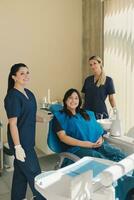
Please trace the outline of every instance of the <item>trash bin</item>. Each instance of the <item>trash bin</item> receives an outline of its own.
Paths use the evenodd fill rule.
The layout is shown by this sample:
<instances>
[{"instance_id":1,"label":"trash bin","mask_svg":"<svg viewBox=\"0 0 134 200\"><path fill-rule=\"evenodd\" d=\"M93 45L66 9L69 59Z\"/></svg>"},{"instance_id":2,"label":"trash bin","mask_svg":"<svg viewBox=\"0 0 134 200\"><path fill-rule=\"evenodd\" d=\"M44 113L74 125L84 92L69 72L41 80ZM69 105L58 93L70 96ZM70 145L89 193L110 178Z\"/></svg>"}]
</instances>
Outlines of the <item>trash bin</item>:
<instances>
[{"instance_id":1,"label":"trash bin","mask_svg":"<svg viewBox=\"0 0 134 200\"><path fill-rule=\"evenodd\" d=\"M13 152L9 147L8 143L4 143L3 149L4 153L4 167L7 169L13 170L13 166L14 158Z\"/></svg>"}]
</instances>

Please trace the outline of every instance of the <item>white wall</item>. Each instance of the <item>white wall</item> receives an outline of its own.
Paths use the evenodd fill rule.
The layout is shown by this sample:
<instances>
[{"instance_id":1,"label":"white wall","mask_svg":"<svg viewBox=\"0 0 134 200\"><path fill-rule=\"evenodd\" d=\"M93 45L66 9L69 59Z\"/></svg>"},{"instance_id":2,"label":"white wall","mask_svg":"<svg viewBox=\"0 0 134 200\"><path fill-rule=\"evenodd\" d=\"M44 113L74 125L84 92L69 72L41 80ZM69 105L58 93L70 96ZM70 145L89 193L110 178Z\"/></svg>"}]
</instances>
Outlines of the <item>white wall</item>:
<instances>
[{"instance_id":1,"label":"white wall","mask_svg":"<svg viewBox=\"0 0 134 200\"><path fill-rule=\"evenodd\" d=\"M52 100L58 99L62 99L64 93L67 88L74 87L80 89L81 87L82 75L81 62L82 52L81 54L82 46L82 0L22 0L24 1L16 0L5 0L0 2L0 25L1 29L0 34L0 68L1 72L0 79L1 80L0 87L0 98L1 96L0 105L0 117L4 123L4 132L6 132L5 127L7 121L3 105L3 100L5 96L7 87L7 79L11 65L18 62L22 62L28 65L31 73L31 82L29 86L33 91L37 97L37 101L47 94L47 88L51 89Z\"/></svg>"}]
</instances>

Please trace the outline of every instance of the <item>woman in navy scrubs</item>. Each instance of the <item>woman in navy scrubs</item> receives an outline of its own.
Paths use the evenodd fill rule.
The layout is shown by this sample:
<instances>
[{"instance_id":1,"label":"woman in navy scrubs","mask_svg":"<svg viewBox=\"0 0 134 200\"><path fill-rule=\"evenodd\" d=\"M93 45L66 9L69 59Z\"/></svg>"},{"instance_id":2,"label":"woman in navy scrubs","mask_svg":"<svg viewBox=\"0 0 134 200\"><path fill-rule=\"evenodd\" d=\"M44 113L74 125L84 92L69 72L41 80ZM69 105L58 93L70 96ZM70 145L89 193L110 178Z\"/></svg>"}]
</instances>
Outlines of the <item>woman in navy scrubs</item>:
<instances>
[{"instance_id":1,"label":"woman in navy scrubs","mask_svg":"<svg viewBox=\"0 0 134 200\"><path fill-rule=\"evenodd\" d=\"M63 105L63 110L55 112L54 115L53 122L53 131L57 137L57 140L55 137L55 141L60 141L59 143L61 146L61 151L65 151L70 152L75 154L79 157L82 158L85 156L104 158L115 161L119 161L126 157L125 153L124 153L119 149L114 147L107 142L103 139L104 130L101 127L97 122L94 113L91 111L86 110L82 109L81 108L82 101L79 92L75 89L70 89L65 93L63 101L64 107Z\"/></svg>"},{"instance_id":2,"label":"woman in navy scrubs","mask_svg":"<svg viewBox=\"0 0 134 200\"><path fill-rule=\"evenodd\" d=\"M15 156L14 165L14 172L13 176L11 196L11 200L21 200L26 198L27 183L29 185L33 193L34 199L39 200L44 200L45 198L40 195L34 188L34 177L41 173L41 171L36 153L34 149L35 143L35 127L36 121L43 122L44 120L43 118L36 115L37 107L35 98L33 94L30 90L26 89L25 87L29 81L29 70L26 65L22 63L17 64L13 65L10 71L8 79L8 87L7 94L4 101L5 105L5 109L7 114L8 120L8 125L7 132L8 142L10 147L13 151Z\"/></svg>"},{"instance_id":3,"label":"woman in navy scrubs","mask_svg":"<svg viewBox=\"0 0 134 200\"><path fill-rule=\"evenodd\" d=\"M103 71L102 61L100 57L98 56L93 56L89 58L89 64L92 71L93 75L86 78L82 89L82 93L84 93L84 109L90 110L94 112L97 119L103 116L103 118L108 118L108 113L107 108L105 102L106 98L108 97L111 106L116 112L116 105L114 96L115 90L112 78L108 76L105 76L104 69Z\"/></svg>"}]
</instances>

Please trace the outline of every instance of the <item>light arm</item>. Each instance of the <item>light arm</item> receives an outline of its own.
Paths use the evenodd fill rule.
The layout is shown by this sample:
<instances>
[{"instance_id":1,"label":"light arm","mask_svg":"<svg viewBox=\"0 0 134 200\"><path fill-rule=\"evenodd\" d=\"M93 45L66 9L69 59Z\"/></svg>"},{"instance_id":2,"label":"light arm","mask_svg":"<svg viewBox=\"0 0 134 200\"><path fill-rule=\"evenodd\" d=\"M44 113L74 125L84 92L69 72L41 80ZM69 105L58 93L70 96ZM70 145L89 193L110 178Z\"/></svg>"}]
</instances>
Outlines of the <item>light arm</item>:
<instances>
[{"instance_id":1,"label":"light arm","mask_svg":"<svg viewBox=\"0 0 134 200\"><path fill-rule=\"evenodd\" d=\"M46 114L45 117L43 117L36 115L36 122L43 123L44 122L48 122L53 118L53 114L48 115L50 114Z\"/></svg>"},{"instance_id":2,"label":"light arm","mask_svg":"<svg viewBox=\"0 0 134 200\"><path fill-rule=\"evenodd\" d=\"M70 145L71 146L76 146L88 148L95 148L96 146L97 145L98 146L96 143L93 143L89 141L84 141L76 139L67 135L66 135L65 131L62 130L62 131L57 132L57 134L60 140L61 141L66 144Z\"/></svg>"},{"instance_id":3,"label":"light arm","mask_svg":"<svg viewBox=\"0 0 134 200\"><path fill-rule=\"evenodd\" d=\"M15 118L10 118L9 121L9 126L10 130L14 145L15 151L15 155L17 160L19 160L23 162L25 162L25 158L26 158L25 152L20 143L19 134L17 124L17 117L13 117Z\"/></svg>"},{"instance_id":4,"label":"light arm","mask_svg":"<svg viewBox=\"0 0 134 200\"><path fill-rule=\"evenodd\" d=\"M112 108L116 107L115 98L113 94L112 94L108 96L110 104Z\"/></svg>"}]
</instances>

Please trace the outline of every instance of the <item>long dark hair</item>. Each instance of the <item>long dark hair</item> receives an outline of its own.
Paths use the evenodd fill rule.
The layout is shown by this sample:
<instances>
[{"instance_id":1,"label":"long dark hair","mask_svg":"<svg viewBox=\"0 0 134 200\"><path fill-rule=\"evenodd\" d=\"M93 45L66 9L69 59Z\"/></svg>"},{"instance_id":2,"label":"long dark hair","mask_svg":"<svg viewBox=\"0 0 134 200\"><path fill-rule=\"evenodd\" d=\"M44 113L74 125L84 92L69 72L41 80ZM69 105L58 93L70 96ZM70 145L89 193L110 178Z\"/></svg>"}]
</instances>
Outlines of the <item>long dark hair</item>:
<instances>
[{"instance_id":1,"label":"long dark hair","mask_svg":"<svg viewBox=\"0 0 134 200\"><path fill-rule=\"evenodd\" d=\"M72 88L68 90L67 90L64 96L63 101L63 111L70 116L74 115L67 109L67 105L66 102L67 100L72 94L73 93L75 92L78 96L79 100L79 103L76 109L76 112L81 114L82 116L85 120L89 120L90 118L86 111L85 110L81 108L82 102L82 100L79 92L77 92L79 91L73 88Z\"/></svg>"},{"instance_id":2,"label":"long dark hair","mask_svg":"<svg viewBox=\"0 0 134 200\"><path fill-rule=\"evenodd\" d=\"M16 63L18 64L15 64L11 67L10 72L8 78L8 84L7 93L13 88L15 83L12 77L13 75L17 75L16 74L19 70L21 67L25 67L28 68L25 64L21 63Z\"/></svg>"}]
</instances>

